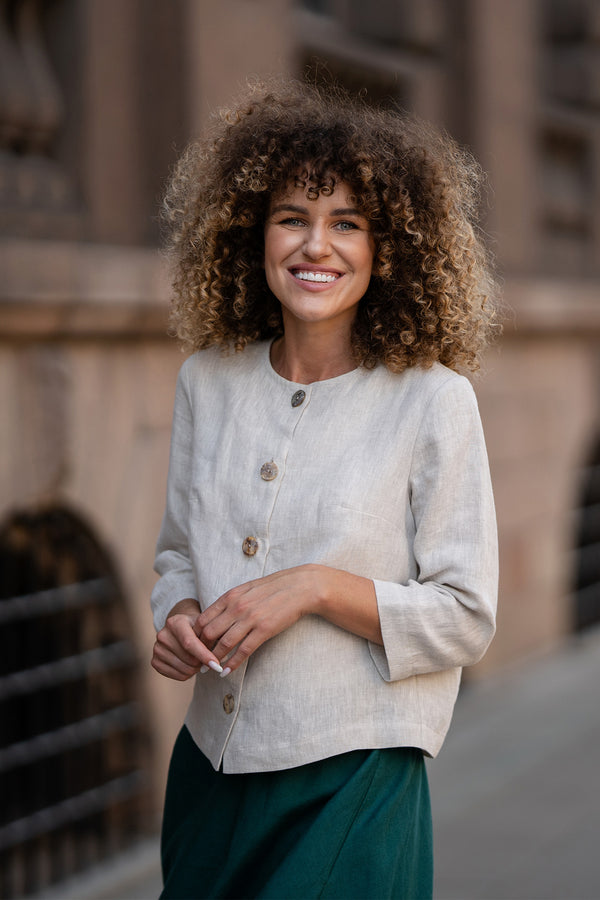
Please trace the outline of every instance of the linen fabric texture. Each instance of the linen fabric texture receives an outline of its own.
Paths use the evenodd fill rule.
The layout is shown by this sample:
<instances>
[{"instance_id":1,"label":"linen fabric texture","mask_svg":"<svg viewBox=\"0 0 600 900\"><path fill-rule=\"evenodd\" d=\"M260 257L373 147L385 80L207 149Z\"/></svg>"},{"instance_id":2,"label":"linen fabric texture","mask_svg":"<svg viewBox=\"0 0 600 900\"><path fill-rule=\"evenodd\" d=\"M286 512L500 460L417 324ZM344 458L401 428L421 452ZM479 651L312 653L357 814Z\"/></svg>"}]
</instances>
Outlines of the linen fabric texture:
<instances>
[{"instance_id":1,"label":"linen fabric texture","mask_svg":"<svg viewBox=\"0 0 600 900\"><path fill-rule=\"evenodd\" d=\"M160 577L152 594L155 628L161 630L172 607L183 598L196 598L203 610L236 585L303 563L320 563L374 579L384 644L379 646L311 614L265 643L224 680L211 671L197 677L185 725L214 768L229 773L258 772L294 767L356 749L413 746L435 757L447 733L463 667L479 661L494 634L498 571L496 525L486 450L474 393L468 379L438 364L394 374L381 365L371 371L361 367L337 377L303 386L280 377L270 365L268 341L225 356L214 348L194 354L183 365L177 382L165 513L157 545L155 568ZM278 475L269 482L260 477L262 465L274 461ZM257 540L256 554L248 557L241 548L249 535ZM300 389L306 393L302 404L292 407L291 398Z\"/></svg>"}]
</instances>

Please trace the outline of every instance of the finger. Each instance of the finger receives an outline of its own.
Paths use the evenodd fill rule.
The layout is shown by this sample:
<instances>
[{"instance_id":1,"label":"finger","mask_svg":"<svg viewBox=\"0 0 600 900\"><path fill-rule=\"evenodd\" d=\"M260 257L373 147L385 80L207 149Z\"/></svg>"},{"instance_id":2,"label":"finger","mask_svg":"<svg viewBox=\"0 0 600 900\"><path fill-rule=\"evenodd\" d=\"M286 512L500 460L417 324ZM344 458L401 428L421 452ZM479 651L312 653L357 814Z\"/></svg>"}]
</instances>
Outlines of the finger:
<instances>
[{"instance_id":1,"label":"finger","mask_svg":"<svg viewBox=\"0 0 600 900\"><path fill-rule=\"evenodd\" d=\"M247 591L248 585L241 585L229 590L203 611L197 618L194 624L194 631L199 637L206 634L207 627L210 640L217 640L231 625L239 617L235 611L240 599Z\"/></svg>"},{"instance_id":2,"label":"finger","mask_svg":"<svg viewBox=\"0 0 600 900\"><path fill-rule=\"evenodd\" d=\"M152 662L152 667L160 674L173 680L183 682L189 680L190 676L185 675L175 669Z\"/></svg>"},{"instance_id":3,"label":"finger","mask_svg":"<svg viewBox=\"0 0 600 900\"><path fill-rule=\"evenodd\" d=\"M186 681L195 674L196 670L190 670L189 675L155 657L153 657L151 661L151 665L159 674L177 681Z\"/></svg>"},{"instance_id":4,"label":"finger","mask_svg":"<svg viewBox=\"0 0 600 900\"><path fill-rule=\"evenodd\" d=\"M226 677L229 673L234 671L247 660L252 653L264 642L266 638L260 636L257 631L253 631L245 637L236 648L229 659L222 658L223 672L221 677Z\"/></svg>"},{"instance_id":5,"label":"finger","mask_svg":"<svg viewBox=\"0 0 600 900\"><path fill-rule=\"evenodd\" d=\"M215 646L232 627L247 618L247 610L240 604L239 599L220 610L215 610L210 620L203 622L201 616L195 624L195 632L206 646L211 648L217 659L219 654L215 652ZM247 625L246 630L251 626Z\"/></svg>"},{"instance_id":6,"label":"finger","mask_svg":"<svg viewBox=\"0 0 600 900\"><path fill-rule=\"evenodd\" d=\"M175 616L168 620L164 629L158 634L157 639L171 650L177 656L189 665L205 665L218 664L218 660L208 647L199 639L194 631L189 617L183 616Z\"/></svg>"},{"instance_id":7,"label":"finger","mask_svg":"<svg viewBox=\"0 0 600 900\"><path fill-rule=\"evenodd\" d=\"M224 612L226 608L226 603L224 602L225 594L224 596L209 606L200 614L198 616L194 624L194 630L198 635L207 625Z\"/></svg>"},{"instance_id":8,"label":"finger","mask_svg":"<svg viewBox=\"0 0 600 900\"><path fill-rule=\"evenodd\" d=\"M222 666L229 665L229 658L237 648L240 643L248 636L249 626L244 626L240 623L236 623L223 634L213 648L213 652Z\"/></svg>"},{"instance_id":9,"label":"finger","mask_svg":"<svg viewBox=\"0 0 600 900\"><path fill-rule=\"evenodd\" d=\"M176 657L183 663L188 666L195 667L202 663L197 656L186 651L176 636L165 629L157 635L155 646L163 651L164 654L171 654Z\"/></svg>"},{"instance_id":10,"label":"finger","mask_svg":"<svg viewBox=\"0 0 600 900\"><path fill-rule=\"evenodd\" d=\"M194 660L187 662L181 659L178 655L156 641L153 653L153 660L162 665L167 666L178 671L187 678L194 674L199 670L201 664Z\"/></svg>"},{"instance_id":11,"label":"finger","mask_svg":"<svg viewBox=\"0 0 600 900\"><path fill-rule=\"evenodd\" d=\"M208 635L203 629L198 627L199 626L194 626L194 631L196 635L205 647L212 652L220 634L213 638Z\"/></svg>"},{"instance_id":12,"label":"finger","mask_svg":"<svg viewBox=\"0 0 600 900\"><path fill-rule=\"evenodd\" d=\"M220 661L222 665L227 667L232 671L244 661L274 633L265 619L250 625L246 623L235 623L218 642L213 651Z\"/></svg>"}]
</instances>

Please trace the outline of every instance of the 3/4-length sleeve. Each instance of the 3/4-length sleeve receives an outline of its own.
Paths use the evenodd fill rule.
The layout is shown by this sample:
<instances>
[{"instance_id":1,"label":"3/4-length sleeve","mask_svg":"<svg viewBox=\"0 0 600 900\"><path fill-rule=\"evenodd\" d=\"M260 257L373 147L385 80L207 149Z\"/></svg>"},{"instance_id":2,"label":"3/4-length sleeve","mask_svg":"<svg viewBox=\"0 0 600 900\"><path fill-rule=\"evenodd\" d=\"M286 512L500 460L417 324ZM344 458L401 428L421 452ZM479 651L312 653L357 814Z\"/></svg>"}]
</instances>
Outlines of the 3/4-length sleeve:
<instances>
[{"instance_id":1,"label":"3/4-length sleeve","mask_svg":"<svg viewBox=\"0 0 600 900\"><path fill-rule=\"evenodd\" d=\"M186 368L185 363L178 376L175 396L167 490L166 507L157 543L154 568L160 577L153 590L151 600L156 631L163 629L169 611L182 599L197 598L197 591L190 558L188 538L189 483L192 467L192 452L193 430L192 412L186 382Z\"/></svg>"},{"instance_id":2,"label":"3/4-length sleeve","mask_svg":"<svg viewBox=\"0 0 600 900\"><path fill-rule=\"evenodd\" d=\"M466 378L451 378L440 386L425 410L415 441L410 478L410 504L415 527L414 552L418 577L404 584L376 580L375 584L384 646L370 645L371 655L382 677L389 682L420 674L473 664L482 657L494 634L498 573L496 520L485 444L474 392Z\"/></svg>"}]
</instances>

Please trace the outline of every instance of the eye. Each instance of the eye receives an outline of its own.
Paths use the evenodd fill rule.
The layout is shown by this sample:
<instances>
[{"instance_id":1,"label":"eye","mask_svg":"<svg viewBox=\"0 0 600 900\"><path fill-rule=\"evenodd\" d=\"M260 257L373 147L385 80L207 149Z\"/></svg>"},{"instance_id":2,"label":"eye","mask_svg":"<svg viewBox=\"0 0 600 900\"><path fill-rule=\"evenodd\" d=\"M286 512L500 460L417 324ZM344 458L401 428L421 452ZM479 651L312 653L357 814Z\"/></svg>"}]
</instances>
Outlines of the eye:
<instances>
[{"instance_id":1,"label":"eye","mask_svg":"<svg viewBox=\"0 0 600 900\"><path fill-rule=\"evenodd\" d=\"M294 217L288 217L280 220L279 224L294 227L302 226L304 224L302 220L298 218Z\"/></svg>"},{"instance_id":2,"label":"eye","mask_svg":"<svg viewBox=\"0 0 600 900\"><path fill-rule=\"evenodd\" d=\"M340 231L345 232L359 229L358 226L354 221L348 221L344 220L339 222L335 224L335 228Z\"/></svg>"}]
</instances>

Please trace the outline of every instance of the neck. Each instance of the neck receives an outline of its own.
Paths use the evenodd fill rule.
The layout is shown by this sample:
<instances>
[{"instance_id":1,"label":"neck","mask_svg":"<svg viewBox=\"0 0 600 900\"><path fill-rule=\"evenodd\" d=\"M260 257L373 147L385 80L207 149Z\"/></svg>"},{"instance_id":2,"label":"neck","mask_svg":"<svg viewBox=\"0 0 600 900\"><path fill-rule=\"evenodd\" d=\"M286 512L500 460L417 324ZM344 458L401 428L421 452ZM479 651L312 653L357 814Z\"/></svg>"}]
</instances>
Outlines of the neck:
<instances>
[{"instance_id":1,"label":"neck","mask_svg":"<svg viewBox=\"0 0 600 900\"><path fill-rule=\"evenodd\" d=\"M342 375L356 368L357 364L352 355L349 334L342 337L338 335L318 335L304 336L286 333L273 344L271 352L271 362L276 372L284 378L297 383L308 384Z\"/></svg>"}]
</instances>

